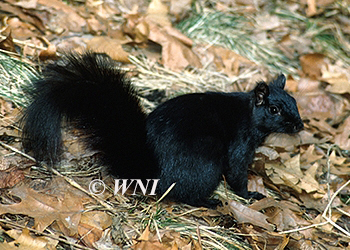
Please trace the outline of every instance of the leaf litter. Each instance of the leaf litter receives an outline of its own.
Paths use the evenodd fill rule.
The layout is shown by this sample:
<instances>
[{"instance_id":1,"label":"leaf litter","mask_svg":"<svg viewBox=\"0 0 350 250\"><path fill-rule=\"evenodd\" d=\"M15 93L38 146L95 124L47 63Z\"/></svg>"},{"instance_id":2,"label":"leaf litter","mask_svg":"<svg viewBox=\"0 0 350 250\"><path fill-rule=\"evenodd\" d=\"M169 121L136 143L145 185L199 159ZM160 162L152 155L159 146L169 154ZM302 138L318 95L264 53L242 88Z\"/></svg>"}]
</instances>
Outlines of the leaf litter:
<instances>
[{"instance_id":1,"label":"leaf litter","mask_svg":"<svg viewBox=\"0 0 350 250\"><path fill-rule=\"evenodd\" d=\"M143 1L118 2L114 1L79 1L39 0L23 1L5 0L0 3L2 18L0 33L0 97L1 189L0 222L3 247L19 246L34 249L114 249L127 246L136 249L310 249L349 249L350 230L349 184L350 162L350 87L349 4L345 1L278 1L274 2L241 0L233 1L170 1L152 0L149 4ZM97 152L89 152L76 142L80 133L65 134L66 149L63 162L52 171L36 165L32 158L21 152L19 127L15 124L20 110L28 104L26 93L42 64L58 57L63 50L82 51L87 48L100 53L104 53L119 61L139 90L146 109L150 111L159 103L171 97L185 93L209 91L249 91L258 80L269 81L274 74L284 73L288 76L286 88L297 100L306 129L296 136L271 135L257 151L249 179L249 190L264 193L268 197L252 203L237 196L222 183L214 194L223 201L223 207L213 210L165 201L158 202L153 196L113 194L114 181L97 162ZM94 179L103 179L107 186L105 193L97 198L89 193L89 183Z\"/></svg>"}]
</instances>

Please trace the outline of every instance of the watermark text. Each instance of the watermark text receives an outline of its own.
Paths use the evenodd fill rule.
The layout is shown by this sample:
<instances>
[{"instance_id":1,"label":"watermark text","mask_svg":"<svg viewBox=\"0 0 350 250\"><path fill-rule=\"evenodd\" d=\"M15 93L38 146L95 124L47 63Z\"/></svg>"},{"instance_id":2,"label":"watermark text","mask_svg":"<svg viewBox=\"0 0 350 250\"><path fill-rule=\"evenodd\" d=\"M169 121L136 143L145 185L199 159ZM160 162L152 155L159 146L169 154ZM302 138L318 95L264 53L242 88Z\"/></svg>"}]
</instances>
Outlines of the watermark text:
<instances>
[{"instance_id":1,"label":"watermark text","mask_svg":"<svg viewBox=\"0 0 350 250\"><path fill-rule=\"evenodd\" d=\"M159 179L145 179L147 180L143 181L140 179L115 179L114 194L115 196L120 190L122 195L130 188L133 188L133 193L130 195L136 195L136 191L141 191L143 195L156 195L156 189ZM102 180L96 179L92 181L91 181L89 185L89 189L90 193L97 195L102 195L106 188L105 184Z\"/></svg>"}]
</instances>

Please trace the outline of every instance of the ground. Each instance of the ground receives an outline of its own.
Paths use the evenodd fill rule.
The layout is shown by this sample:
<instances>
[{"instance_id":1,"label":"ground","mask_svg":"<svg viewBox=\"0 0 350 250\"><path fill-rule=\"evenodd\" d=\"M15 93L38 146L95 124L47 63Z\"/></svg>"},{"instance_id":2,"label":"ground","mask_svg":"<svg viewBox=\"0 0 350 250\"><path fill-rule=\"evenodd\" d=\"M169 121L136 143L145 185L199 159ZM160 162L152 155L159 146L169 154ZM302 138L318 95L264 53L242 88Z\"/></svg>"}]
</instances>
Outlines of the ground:
<instances>
[{"instance_id":1,"label":"ground","mask_svg":"<svg viewBox=\"0 0 350 250\"><path fill-rule=\"evenodd\" d=\"M279 1L250 0L220 1L187 0L117 1L3 0L0 4L1 23L0 44L0 113L0 155L1 159L0 186L0 230L1 249L117 249L123 247L144 249L349 249L350 233L349 179L350 167L350 41L350 7L348 1L321 0ZM115 181L97 162L98 153L85 150L77 140L79 132L66 133L64 161L51 170L37 164L21 147L21 127L18 121L22 111L30 101L27 93L33 80L48 61L57 59L63 51L73 50L79 52L87 49L106 54L118 61L140 93L143 105L148 112L166 99L185 93L209 91L249 91L260 80L269 81L281 72L287 76L287 91L296 98L305 129L296 136L273 135L258 149L250 172L249 189L265 194L267 198L257 201L247 201L239 198L222 183L214 195L222 200L224 205L214 210L165 201L150 195L132 195L132 191L114 194ZM100 195L91 194L91 182L101 180L107 189Z\"/></svg>"}]
</instances>

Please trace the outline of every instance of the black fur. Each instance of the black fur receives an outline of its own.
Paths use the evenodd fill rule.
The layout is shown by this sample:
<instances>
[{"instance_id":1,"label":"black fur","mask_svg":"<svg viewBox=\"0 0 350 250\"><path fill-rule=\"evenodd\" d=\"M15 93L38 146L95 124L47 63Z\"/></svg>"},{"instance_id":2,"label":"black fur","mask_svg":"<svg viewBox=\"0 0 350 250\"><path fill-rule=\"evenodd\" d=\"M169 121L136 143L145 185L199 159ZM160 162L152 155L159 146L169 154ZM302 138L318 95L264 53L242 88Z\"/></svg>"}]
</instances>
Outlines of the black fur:
<instances>
[{"instance_id":1,"label":"black fur","mask_svg":"<svg viewBox=\"0 0 350 250\"><path fill-rule=\"evenodd\" d=\"M64 118L88 134L87 145L102 152L104 162L111 166L111 173L121 178L156 178L160 179L157 189L158 194L164 193L172 183L177 182L168 197L191 205L213 207L218 201L208 199L218 185L224 174L229 185L239 195L246 198L260 196L247 191L247 169L253 158L255 150L271 132L295 133L304 128L294 99L284 91L285 77L281 75L269 85L261 81L254 90L248 93L199 93L180 96L162 104L146 117L141 107L135 91L130 83L115 65L112 60L107 57L87 52L82 55L70 54L64 59L47 67L41 80L35 82L32 104L28 107L23 118L24 128L24 148L33 151L37 159L55 163L59 160L61 148L61 122Z\"/></svg>"}]
</instances>

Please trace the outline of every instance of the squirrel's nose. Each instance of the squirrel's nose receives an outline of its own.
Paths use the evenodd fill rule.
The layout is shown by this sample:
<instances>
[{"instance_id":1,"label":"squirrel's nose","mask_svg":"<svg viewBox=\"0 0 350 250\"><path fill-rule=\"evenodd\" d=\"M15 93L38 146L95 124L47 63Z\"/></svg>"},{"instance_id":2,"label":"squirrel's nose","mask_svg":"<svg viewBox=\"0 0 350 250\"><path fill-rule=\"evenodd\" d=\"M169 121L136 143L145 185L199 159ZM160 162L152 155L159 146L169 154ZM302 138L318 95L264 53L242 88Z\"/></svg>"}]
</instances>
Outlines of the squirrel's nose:
<instances>
[{"instance_id":1,"label":"squirrel's nose","mask_svg":"<svg viewBox=\"0 0 350 250\"><path fill-rule=\"evenodd\" d=\"M298 122L300 123L294 125L293 128L295 132L297 132L301 131L304 127L304 125L302 121Z\"/></svg>"}]
</instances>

